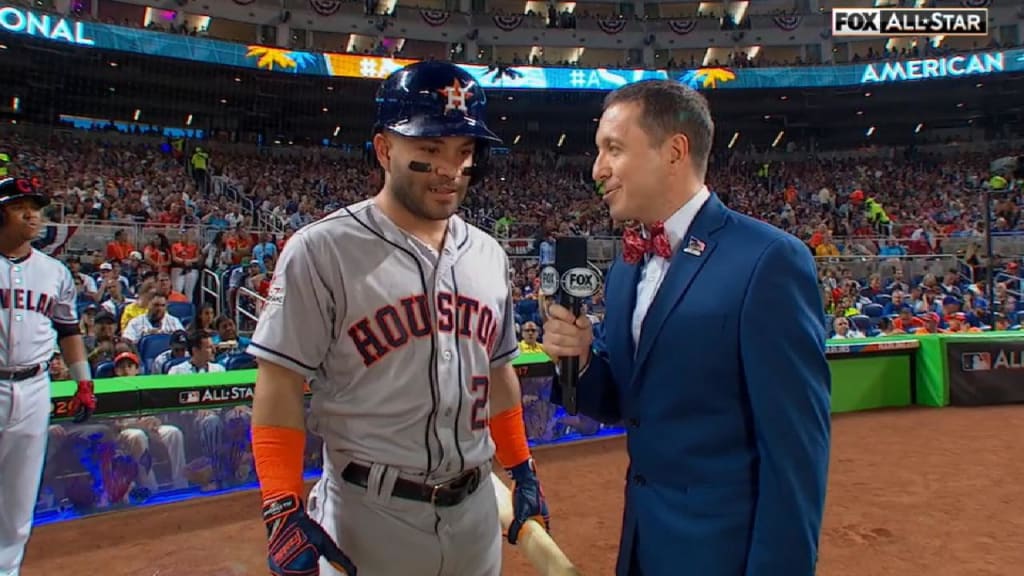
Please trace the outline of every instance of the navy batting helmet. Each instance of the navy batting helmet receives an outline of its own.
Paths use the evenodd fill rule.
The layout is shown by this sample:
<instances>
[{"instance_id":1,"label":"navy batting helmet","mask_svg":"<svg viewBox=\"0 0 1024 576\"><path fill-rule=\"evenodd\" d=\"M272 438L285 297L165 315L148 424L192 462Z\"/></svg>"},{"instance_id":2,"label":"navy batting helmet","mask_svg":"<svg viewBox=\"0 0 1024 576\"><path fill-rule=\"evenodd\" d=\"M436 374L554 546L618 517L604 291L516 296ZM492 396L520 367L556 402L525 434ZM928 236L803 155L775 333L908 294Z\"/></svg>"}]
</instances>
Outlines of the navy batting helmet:
<instances>
[{"instance_id":1,"label":"navy batting helmet","mask_svg":"<svg viewBox=\"0 0 1024 576\"><path fill-rule=\"evenodd\" d=\"M376 95L376 121L373 132L390 131L402 136L418 138L435 138L453 136L476 138L477 144L471 182L475 183L484 175L490 144L500 144L502 140L486 126L486 94L473 76L452 63L440 61L422 61L405 67L391 74L381 85Z\"/></svg>"},{"instance_id":2,"label":"navy batting helmet","mask_svg":"<svg viewBox=\"0 0 1024 576\"><path fill-rule=\"evenodd\" d=\"M6 205L22 199L30 199L40 208L47 207L50 203L49 197L39 190L40 184L36 179L16 178L9 177L0 180L0 208ZM0 210L0 224L3 224L3 214Z\"/></svg>"}]
</instances>

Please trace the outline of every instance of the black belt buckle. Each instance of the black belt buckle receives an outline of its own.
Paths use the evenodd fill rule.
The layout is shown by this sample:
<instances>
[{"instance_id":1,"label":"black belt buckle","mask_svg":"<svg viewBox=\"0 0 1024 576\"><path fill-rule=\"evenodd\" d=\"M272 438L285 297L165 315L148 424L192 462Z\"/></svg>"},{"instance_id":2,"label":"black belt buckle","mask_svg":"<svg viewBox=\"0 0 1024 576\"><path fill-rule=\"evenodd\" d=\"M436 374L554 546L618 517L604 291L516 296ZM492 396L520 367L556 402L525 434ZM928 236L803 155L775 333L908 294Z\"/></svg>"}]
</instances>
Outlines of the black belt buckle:
<instances>
[{"instance_id":1,"label":"black belt buckle","mask_svg":"<svg viewBox=\"0 0 1024 576\"><path fill-rule=\"evenodd\" d=\"M454 506L460 503L468 496L475 492L480 483L480 472L479 468L475 468L445 483L434 485L431 490L430 501L432 505L445 507ZM444 491L450 498L443 502L438 502L438 495Z\"/></svg>"}]
</instances>

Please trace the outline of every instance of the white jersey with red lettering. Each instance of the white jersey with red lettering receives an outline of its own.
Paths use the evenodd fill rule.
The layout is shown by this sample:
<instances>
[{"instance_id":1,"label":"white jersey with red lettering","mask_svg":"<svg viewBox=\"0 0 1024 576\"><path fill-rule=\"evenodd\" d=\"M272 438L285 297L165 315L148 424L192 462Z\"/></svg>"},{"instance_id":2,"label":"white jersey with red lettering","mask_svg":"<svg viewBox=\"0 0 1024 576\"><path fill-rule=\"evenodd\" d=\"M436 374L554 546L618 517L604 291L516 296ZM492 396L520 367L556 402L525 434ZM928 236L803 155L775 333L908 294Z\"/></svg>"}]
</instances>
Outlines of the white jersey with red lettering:
<instances>
[{"instance_id":1,"label":"white jersey with red lettering","mask_svg":"<svg viewBox=\"0 0 1024 576\"><path fill-rule=\"evenodd\" d=\"M34 249L26 258L10 259L0 256L0 502L4 503L0 517L0 575L17 575L31 530L33 513L44 461L50 410L50 383L47 364L53 355L59 326L67 330L77 330L76 290L70 270L62 262Z\"/></svg>"}]
</instances>

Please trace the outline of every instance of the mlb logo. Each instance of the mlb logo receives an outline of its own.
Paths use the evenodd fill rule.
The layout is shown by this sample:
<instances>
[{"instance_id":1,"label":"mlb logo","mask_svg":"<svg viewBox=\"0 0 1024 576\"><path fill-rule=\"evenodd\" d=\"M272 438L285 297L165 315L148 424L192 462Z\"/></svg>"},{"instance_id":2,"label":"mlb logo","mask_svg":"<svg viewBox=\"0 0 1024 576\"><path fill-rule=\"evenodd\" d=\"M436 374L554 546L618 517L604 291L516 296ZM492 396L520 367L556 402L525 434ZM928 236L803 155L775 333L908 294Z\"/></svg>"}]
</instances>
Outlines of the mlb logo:
<instances>
[{"instance_id":1,"label":"mlb logo","mask_svg":"<svg viewBox=\"0 0 1024 576\"><path fill-rule=\"evenodd\" d=\"M962 371L966 372L983 371L991 370L992 363L990 353L984 352L966 353L962 354Z\"/></svg>"},{"instance_id":2,"label":"mlb logo","mask_svg":"<svg viewBox=\"0 0 1024 576\"><path fill-rule=\"evenodd\" d=\"M199 391L188 391L186 392L181 392L179 395L179 404L192 404L199 403L201 398Z\"/></svg>"}]
</instances>

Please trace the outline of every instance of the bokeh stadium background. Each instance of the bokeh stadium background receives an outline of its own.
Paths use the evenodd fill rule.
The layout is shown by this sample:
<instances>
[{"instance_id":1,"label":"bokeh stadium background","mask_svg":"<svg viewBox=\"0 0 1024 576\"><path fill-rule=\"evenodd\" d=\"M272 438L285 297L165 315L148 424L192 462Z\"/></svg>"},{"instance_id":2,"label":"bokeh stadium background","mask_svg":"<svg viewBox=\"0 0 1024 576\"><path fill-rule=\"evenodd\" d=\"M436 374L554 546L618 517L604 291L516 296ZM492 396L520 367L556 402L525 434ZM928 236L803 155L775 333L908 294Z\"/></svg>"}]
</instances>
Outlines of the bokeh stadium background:
<instances>
[{"instance_id":1,"label":"bokeh stadium background","mask_svg":"<svg viewBox=\"0 0 1024 576\"><path fill-rule=\"evenodd\" d=\"M1019 1L892 1L889 5L991 8L989 38L833 39L829 33L831 0L759 0L755 2L526 2L522 0L247 0L189 1L42 0L0 4L0 168L11 175L39 177L55 200L39 248L67 261L75 274L93 371L100 377L166 372L196 349L185 334L206 331L214 347L210 360L230 370L254 366L243 352L281 249L297 228L380 189L381 177L367 147L373 116L373 94L382 75L409 60L445 58L484 69L491 82L489 124L506 142L493 151L494 174L470 195L462 216L500 238L515 263L514 290L523 352L538 351L537 267L552 260L555 238L587 235L591 261L603 268L617 255L619 227L609 220L590 179L594 134L604 93L618 81L659 75L689 83L707 94L717 125L708 186L731 207L783 228L802 239L817 258L829 333L836 338L925 332L1019 330L1023 240L1020 190L997 196L991 210L993 257L986 255L984 187L993 158L1021 153L1024 124L1024 19ZM102 421L89 427L53 424L40 516L148 500L157 492L221 489L254 481L247 438L249 412L245 406ZM941 78L861 82L860 69L926 59L998 56L1006 69L979 68ZM548 378L524 382L534 442L603 432L593 421L562 419L546 400ZM598 294L586 308L599 321L604 306ZM306 469L315 470L320 452L312 439ZM50 368L57 380L68 377L58 355ZM872 6L869 0L849 0L839 6ZM828 85L834 77L854 78L842 85Z\"/></svg>"}]
</instances>

